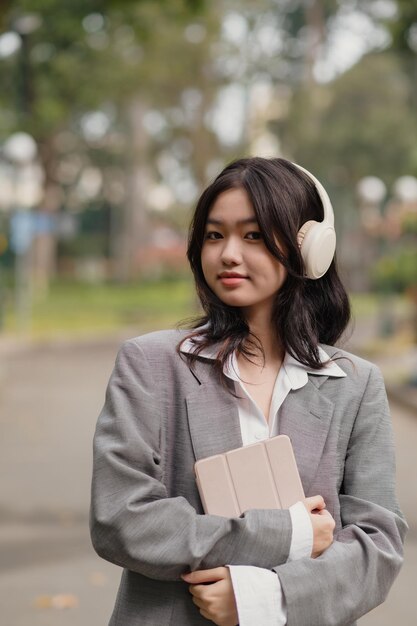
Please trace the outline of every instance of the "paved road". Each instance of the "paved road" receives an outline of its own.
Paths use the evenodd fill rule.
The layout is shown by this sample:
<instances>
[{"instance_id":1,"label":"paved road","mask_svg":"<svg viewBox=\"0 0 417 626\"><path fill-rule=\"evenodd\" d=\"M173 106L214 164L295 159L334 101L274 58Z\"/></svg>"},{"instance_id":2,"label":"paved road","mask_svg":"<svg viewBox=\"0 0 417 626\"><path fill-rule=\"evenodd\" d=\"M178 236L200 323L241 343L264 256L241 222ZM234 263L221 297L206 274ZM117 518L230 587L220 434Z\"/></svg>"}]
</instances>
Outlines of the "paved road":
<instances>
[{"instance_id":1,"label":"paved road","mask_svg":"<svg viewBox=\"0 0 417 626\"><path fill-rule=\"evenodd\" d=\"M0 605L1 623L5 626L99 626L107 624L121 571L97 557L90 545L87 520L91 470L91 443L96 419L103 402L106 383L110 374L120 338L103 344L43 347L2 357L2 376L0 380L0 535ZM58 594L66 594L67 603L79 605L63 610L52 608L38 608L37 604L50 604Z\"/></svg>"},{"instance_id":2,"label":"paved road","mask_svg":"<svg viewBox=\"0 0 417 626\"><path fill-rule=\"evenodd\" d=\"M91 464L91 443L96 417L103 403L105 386L113 364L120 337L102 344L43 347L7 355L1 353L0 386L0 589L1 624L9 626L103 626L107 621L114 599L120 573L119 569L99 559L90 547L87 525ZM417 500L415 496L415 484L409 478L415 476L415 451L417 447L417 415L393 405L393 416L398 452L398 477L400 501L411 526L406 549L406 564L386 603L361 621L362 626L415 625L412 589L417 579ZM76 606L60 610L49 605L60 600Z\"/></svg>"}]
</instances>

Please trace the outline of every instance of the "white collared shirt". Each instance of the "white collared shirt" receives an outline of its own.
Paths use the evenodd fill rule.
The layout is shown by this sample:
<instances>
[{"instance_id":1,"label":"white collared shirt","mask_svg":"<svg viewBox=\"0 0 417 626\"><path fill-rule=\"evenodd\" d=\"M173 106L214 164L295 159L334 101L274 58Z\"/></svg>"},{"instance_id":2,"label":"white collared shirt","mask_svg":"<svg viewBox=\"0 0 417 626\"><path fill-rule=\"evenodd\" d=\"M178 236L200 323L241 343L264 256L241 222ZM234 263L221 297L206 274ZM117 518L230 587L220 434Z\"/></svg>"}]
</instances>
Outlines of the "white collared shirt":
<instances>
[{"instance_id":1,"label":"white collared shirt","mask_svg":"<svg viewBox=\"0 0 417 626\"><path fill-rule=\"evenodd\" d=\"M237 397L239 420L243 445L248 445L275 436L279 433L279 420L281 407L289 392L303 387L308 381L308 374L342 377L347 375L334 361L325 365L319 370L314 370L305 366L287 353L276 379L273 391L268 421L239 378L239 367L234 353L223 369L224 374L234 382ZM251 626L255 623L260 623L264 626L284 626L287 622L286 606L278 576L272 571L252 566L229 566L238 612L240 626ZM288 561L310 557L313 544L313 533L309 515L303 504L299 502L289 508L292 524L292 536ZM201 357L213 360L217 358L218 347L212 346L199 353ZM190 353L195 352L195 344L188 338L181 346L181 352ZM322 362L328 361L330 356L319 346L319 355Z\"/></svg>"}]
</instances>

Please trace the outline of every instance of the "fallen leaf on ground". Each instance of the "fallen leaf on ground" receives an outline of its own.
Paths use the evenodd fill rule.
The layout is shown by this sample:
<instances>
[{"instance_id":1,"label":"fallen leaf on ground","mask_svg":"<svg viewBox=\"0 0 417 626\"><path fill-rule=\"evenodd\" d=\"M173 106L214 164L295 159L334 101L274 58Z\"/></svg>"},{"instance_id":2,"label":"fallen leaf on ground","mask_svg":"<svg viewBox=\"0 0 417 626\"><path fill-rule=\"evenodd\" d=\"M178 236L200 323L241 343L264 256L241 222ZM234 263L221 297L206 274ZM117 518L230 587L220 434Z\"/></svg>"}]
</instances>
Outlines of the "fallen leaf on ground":
<instances>
[{"instance_id":1,"label":"fallen leaf on ground","mask_svg":"<svg viewBox=\"0 0 417 626\"><path fill-rule=\"evenodd\" d=\"M35 598L35 604L36 608L43 609L47 608L58 609L75 608L79 606L78 597L73 594L57 594L53 595L41 595Z\"/></svg>"}]
</instances>

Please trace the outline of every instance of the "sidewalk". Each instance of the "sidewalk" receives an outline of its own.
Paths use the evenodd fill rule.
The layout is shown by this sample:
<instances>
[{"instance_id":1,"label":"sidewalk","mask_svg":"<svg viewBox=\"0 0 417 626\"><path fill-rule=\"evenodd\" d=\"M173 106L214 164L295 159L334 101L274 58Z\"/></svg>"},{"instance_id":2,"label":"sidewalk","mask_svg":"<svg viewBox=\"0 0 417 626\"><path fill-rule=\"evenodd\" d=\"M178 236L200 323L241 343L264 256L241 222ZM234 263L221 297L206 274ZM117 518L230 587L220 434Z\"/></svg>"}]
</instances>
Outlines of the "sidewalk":
<instances>
[{"instance_id":1,"label":"sidewalk","mask_svg":"<svg viewBox=\"0 0 417 626\"><path fill-rule=\"evenodd\" d=\"M103 403L105 387L123 335L76 342L63 338L49 343L13 341L2 342L0 349L0 482L2 497L0 509L0 588L1 623L10 626L101 626L108 623L122 570L99 558L93 550L89 536L88 523L92 458L91 445L96 420Z\"/></svg>"}]
</instances>

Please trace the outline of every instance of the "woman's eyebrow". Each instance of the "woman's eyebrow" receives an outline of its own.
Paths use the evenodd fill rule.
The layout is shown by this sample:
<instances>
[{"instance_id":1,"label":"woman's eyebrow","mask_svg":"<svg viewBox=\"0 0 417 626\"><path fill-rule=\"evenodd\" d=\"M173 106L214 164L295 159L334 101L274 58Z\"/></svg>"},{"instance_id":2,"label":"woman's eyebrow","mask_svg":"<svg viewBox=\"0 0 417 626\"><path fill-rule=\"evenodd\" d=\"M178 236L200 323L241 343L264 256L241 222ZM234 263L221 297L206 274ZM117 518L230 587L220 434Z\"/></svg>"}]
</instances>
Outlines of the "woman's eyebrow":
<instances>
[{"instance_id":1,"label":"woman's eyebrow","mask_svg":"<svg viewBox=\"0 0 417 626\"><path fill-rule=\"evenodd\" d=\"M251 217L247 218L243 218L245 219L237 220L235 223L238 225L253 224L258 224L257 219L254 217ZM222 225L224 222L224 220L212 218L208 218L206 223L209 224L218 225Z\"/></svg>"}]
</instances>

